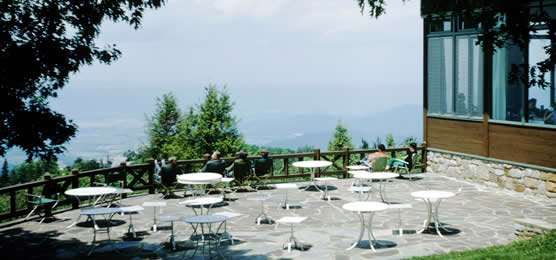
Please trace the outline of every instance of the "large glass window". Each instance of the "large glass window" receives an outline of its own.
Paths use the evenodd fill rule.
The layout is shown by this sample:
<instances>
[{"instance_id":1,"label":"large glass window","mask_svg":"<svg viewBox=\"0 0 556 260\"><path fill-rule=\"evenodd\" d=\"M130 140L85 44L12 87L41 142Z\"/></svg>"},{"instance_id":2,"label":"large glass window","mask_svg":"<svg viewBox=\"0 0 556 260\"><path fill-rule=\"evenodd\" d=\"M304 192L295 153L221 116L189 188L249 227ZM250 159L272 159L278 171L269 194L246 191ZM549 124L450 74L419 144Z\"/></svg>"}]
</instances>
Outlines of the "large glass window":
<instances>
[{"instance_id":1,"label":"large glass window","mask_svg":"<svg viewBox=\"0 0 556 260\"><path fill-rule=\"evenodd\" d=\"M438 114L453 114L453 37L445 37L443 38L430 38L428 41L428 97L428 109L429 113Z\"/></svg>"},{"instance_id":2,"label":"large glass window","mask_svg":"<svg viewBox=\"0 0 556 260\"><path fill-rule=\"evenodd\" d=\"M544 79L545 81L549 83L549 87L542 88L538 86L531 86L528 90L528 113L527 120L529 123L544 124L556 124L554 118L555 103L554 96L554 71L550 73L546 73ZM531 39L529 46L529 66L533 66L547 58L547 54L544 48L550 44L550 40L548 39L536 38L538 39Z\"/></svg>"},{"instance_id":3,"label":"large glass window","mask_svg":"<svg viewBox=\"0 0 556 260\"><path fill-rule=\"evenodd\" d=\"M483 111L482 105L483 89L482 77L483 59L482 52L479 45L475 45L477 41L476 37L465 36L456 38L457 45L456 62L456 85L455 108L456 115L473 116L481 116Z\"/></svg>"},{"instance_id":4,"label":"large glass window","mask_svg":"<svg viewBox=\"0 0 556 260\"><path fill-rule=\"evenodd\" d=\"M496 50L492 57L492 109L491 118L497 120L515 121L518 122L522 121L523 107L523 95L524 93L521 84L515 82L511 83L507 80L510 78L511 68L511 64L521 64L523 55L517 46L508 46Z\"/></svg>"}]
</instances>

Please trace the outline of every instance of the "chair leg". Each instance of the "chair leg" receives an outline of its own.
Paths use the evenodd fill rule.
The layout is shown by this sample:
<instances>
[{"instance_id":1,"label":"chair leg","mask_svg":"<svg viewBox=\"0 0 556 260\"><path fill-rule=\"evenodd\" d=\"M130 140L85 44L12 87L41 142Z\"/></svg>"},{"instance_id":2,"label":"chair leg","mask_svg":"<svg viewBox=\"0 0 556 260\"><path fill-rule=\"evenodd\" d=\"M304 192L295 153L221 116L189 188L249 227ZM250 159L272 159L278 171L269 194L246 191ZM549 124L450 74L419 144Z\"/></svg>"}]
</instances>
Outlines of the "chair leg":
<instances>
[{"instance_id":1,"label":"chair leg","mask_svg":"<svg viewBox=\"0 0 556 260\"><path fill-rule=\"evenodd\" d=\"M25 220L27 220L35 211L39 206L35 206L31 211L26 217Z\"/></svg>"}]
</instances>

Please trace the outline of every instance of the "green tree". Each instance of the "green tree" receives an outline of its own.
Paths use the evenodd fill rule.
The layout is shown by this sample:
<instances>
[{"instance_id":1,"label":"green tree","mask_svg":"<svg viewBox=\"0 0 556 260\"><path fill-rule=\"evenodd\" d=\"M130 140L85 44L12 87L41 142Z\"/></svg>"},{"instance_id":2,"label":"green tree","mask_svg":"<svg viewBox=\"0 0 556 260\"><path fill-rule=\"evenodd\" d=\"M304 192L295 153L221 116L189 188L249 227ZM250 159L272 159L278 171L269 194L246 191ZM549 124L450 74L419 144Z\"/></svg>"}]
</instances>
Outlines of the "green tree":
<instances>
[{"instance_id":1,"label":"green tree","mask_svg":"<svg viewBox=\"0 0 556 260\"><path fill-rule=\"evenodd\" d=\"M203 154L210 153L216 150L220 151L223 156L232 156L244 146L243 136L239 132L237 128L237 120L232 114L233 104L225 87L219 91L216 85L209 85L205 90L205 95L201 104L189 108L188 112L176 125L177 134L171 140L168 144L164 145L162 150L170 156L176 156L181 159L200 158Z\"/></svg>"},{"instance_id":2,"label":"green tree","mask_svg":"<svg viewBox=\"0 0 556 260\"><path fill-rule=\"evenodd\" d=\"M381 138L377 136L374 142L373 143L372 147L374 148L372 149L378 149L378 145L382 144L382 142Z\"/></svg>"},{"instance_id":3,"label":"green tree","mask_svg":"<svg viewBox=\"0 0 556 260\"><path fill-rule=\"evenodd\" d=\"M396 143L394 138L392 134L390 133L386 136L385 141L387 148L391 148L395 147Z\"/></svg>"},{"instance_id":4,"label":"green tree","mask_svg":"<svg viewBox=\"0 0 556 260\"><path fill-rule=\"evenodd\" d=\"M410 136L405 138L402 144L404 145L402 146L409 147L409 144L414 142L417 143L417 138L413 136Z\"/></svg>"},{"instance_id":5,"label":"green tree","mask_svg":"<svg viewBox=\"0 0 556 260\"><path fill-rule=\"evenodd\" d=\"M64 0L53 1L37 0L9 0L0 2L0 43L0 90L2 97L0 104L0 156L4 156L11 147L20 147L27 155L29 160L34 157L51 159L64 150L64 144L76 134L77 126L63 115L52 110L49 106L49 98L57 98L57 92L66 85L72 73L76 73L84 65L90 65L97 61L101 63L110 64L122 54L114 45L98 46L96 39L100 33L101 24L105 21L128 23L136 29L140 26L143 13L146 8L160 8L166 0L122 0L100 1L92 0L86 1Z\"/></svg>"},{"instance_id":6,"label":"green tree","mask_svg":"<svg viewBox=\"0 0 556 260\"><path fill-rule=\"evenodd\" d=\"M5 159L2 168L0 178L0 187L8 186L9 184L9 171L8 166L7 159Z\"/></svg>"},{"instance_id":7,"label":"green tree","mask_svg":"<svg viewBox=\"0 0 556 260\"><path fill-rule=\"evenodd\" d=\"M12 185L34 181L40 179L42 175L46 172L52 173L55 177L63 174L63 172L59 169L56 161L40 160L30 160L22 163L16 166L10 171L9 178L9 184Z\"/></svg>"},{"instance_id":8,"label":"green tree","mask_svg":"<svg viewBox=\"0 0 556 260\"><path fill-rule=\"evenodd\" d=\"M360 148L363 149L369 149L369 145L367 141L366 140L362 138L361 140L361 144Z\"/></svg>"},{"instance_id":9,"label":"green tree","mask_svg":"<svg viewBox=\"0 0 556 260\"><path fill-rule=\"evenodd\" d=\"M348 130L339 120L335 128L335 131L332 137L334 139L329 139L328 144L328 151L339 151L343 150L344 147L348 147L353 150L352 140L351 142L351 137L348 132Z\"/></svg>"},{"instance_id":10,"label":"green tree","mask_svg":"<svg viewBox=\"0 0 556 260\"><path fill-rule=\"evenodd\" d=\"M157 98L155 114L147 119L148 124L147 133L150 145L148 151L151 157L160 159L169 157L162 151L162 147L166 144L176 135L177 131L176 125L179 121L181 117L181 112L178 107L176 97L170 92L162 96L162 98Z\"/></svg>"},{"instance_id":11,"label":"green tree","mask_svg":"<svg viewBox=\"0 0 556 260\"><path fill-rule=\"evenodd\" d=\"M103 168L99 162L95 160L83 160L82 158L78 157L74 162L72 168L78 169L81 171L87 171L96 169Z\"/></svg>"}]
</instances>

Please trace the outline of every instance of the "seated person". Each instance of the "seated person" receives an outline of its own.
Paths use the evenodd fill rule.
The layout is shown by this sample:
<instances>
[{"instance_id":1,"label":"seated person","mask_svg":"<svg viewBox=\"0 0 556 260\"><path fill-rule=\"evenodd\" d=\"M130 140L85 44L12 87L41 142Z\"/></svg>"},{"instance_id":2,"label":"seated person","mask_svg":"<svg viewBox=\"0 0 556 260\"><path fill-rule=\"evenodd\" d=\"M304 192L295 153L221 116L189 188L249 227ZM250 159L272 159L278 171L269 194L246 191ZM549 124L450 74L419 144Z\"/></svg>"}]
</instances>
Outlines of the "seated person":
<instances>
[{"instance_id":1,"label":"seated person","mask_svg":"<svg viewBox=\"0 0 556 260\"><path fill-rule=\"evenodd\" d=\"M219 151L215 151L211 156L210 160L206 162L204 166L200 169L200 172L209 172L218 173L224 175L226 171L226 162L223 160L219 158L221 158L221 154Z\"/></svg>"},{"instance_id":2,"label":"seated person","mask_svg":"<svg viewBox=\"0 0 556 260\"><path fill-rule=\"evenodd\" d=\"M372 167L373 161L375 158L382 157L388 157L388 156L385 151L386 149L384 145L383 144L379 144L378 147L378 151L369 155L368 158L368 165L366 166Z\"/></svg>"},{"instance_id":3,"label":"seated person","mask_svg":"<svg viewBox=\"0 0 556 260\"><path fill-rule=\"evenodd\" d=\"M251 163L247 158L247 153L243 151L238 152L239 158L234 161L233 164L226 168L228 172L227 176L235 178L237 182L242 183L249 175L251 171Z\"/></svg>"},{"instance_id":4,"label":"seated person","mask_svg":"<svg viewBox=\"0 0 556 260\"><path fill-rule=\"evenodd\" d=\"M161 181L162 185L166 187L169 187L174 185L177 181L178 170L177 166L177 162L175 157L170 157L169 159L169 163L163 166L160 171ZM175 196L175 195L171 189L169 189L169 195L173 197Z\"/></svg>"},{"instance_id":5,"label":"seated person","mask_svg":"<svg viewBox=\"0 0 556 260\"><path fill-rule=\"evenodd\" d=\"M413 142L409 144L409 148L406 153L406 157L405 155L404 160L407 164L405 164L397 159L395 158L390 158L387 163L386 170L388 170L393 166L403 166L407 165L407 169L412 169L413 163L412 159L414 154L416 154L417 150L417 144Z\"/></svg>"},{"instance_id":6,"label":"seated person","mask_svg":"<svg viewBox=\"0 0 556 260\"><path fill-rule=\"evenodd\" d=\"M268 151L264 150L260 151L262 158L253 160L255 161L253 167L255 171L255 174L257 177L262 176L266 174L272 173L273 167L273 161L272 159L268 157L269 153Z\"/></svg>"}]
</instances>

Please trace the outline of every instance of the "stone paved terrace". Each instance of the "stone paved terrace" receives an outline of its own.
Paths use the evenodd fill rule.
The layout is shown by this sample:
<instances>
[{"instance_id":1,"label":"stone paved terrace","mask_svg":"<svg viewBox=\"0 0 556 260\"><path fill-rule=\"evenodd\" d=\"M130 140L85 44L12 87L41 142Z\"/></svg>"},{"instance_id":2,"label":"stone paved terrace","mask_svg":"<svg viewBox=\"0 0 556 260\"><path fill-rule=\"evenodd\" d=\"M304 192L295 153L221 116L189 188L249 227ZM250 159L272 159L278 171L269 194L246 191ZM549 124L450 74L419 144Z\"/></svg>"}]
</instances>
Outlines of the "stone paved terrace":
<instances>
[{"instance_id":1,"label":"stone paved terrace","mask_svg":"<svg viewBox=\"0 0 556 260\"><path fill-rule=\"evenodd\" d=\"M373 221L374 232L377 239L394 247L381 247L374 254L368 247L368 239L364 237L364 243L350 251L345 250L359 234L359 221L357 215L342 209L342 204L358 200L358 195L347 191L353 179L342 179L329 184L338 188L330 193L340 200L324 201L319 199L321 194L317 191L294 191L289 193L297 199L300 208L283 209L278 205L283 198L284 190L261 190L257 192L246 192L231 194L239 199L214 208L212 212L229 211L243 214L228 221L228 230L236 240L234 246L224 240L222 247L227 259L395 259L473 249L505 244L515 240L513 219L526 217L556 223L556 206L554 201L525 196L517 193L459 181L443 176L426 173L424 179L415 180L395 179L386 186L387 200L396 203L408 203L412 205L412 209L403 209L401 213L405 229L418 231L426 215L425 204L411 197L410 192L427 189L454 191L456 196L443 201L440 206L440 219L451 231L442 238L434 233L394 235L392 231L398 227L398 210L391 209L377 213ZM112 246L103 244L96 249L92 256L86 257L93 236L91 225L82 218L80 223L71 228L65 228L79 215L77 210L56 214L59 220L39 225L37 220L0 226L0 252L4 255L16 253L20 259L182 259L192 253L192 243L187 240L193 229L185 222L174 224L179 248L175 253L164 245L170 234L167 224L161 223L158 233L149 230L153 218L152 207L147 209L132 218L138 232L138 239L126 239L128 216L115 216L111 234L116 246L120 248L117 253ZM309 217L302 225L295 225L296 238L312 246L309 250L288 252L281 247L289 236L289 227L280 225L276 230L275 225L255 225L254 221L260 209L260 202L247 200L247 196L270 194L273 198L265 202L265 210L272 219L293 215ZM167 199L168 207L164 208L161 215L194 215L193 210L177 204L181 199ZM125 205L140 205L145 201L160 201L160 195L138 195L124 200ZM101 240L106 240L106 233L100 232L97 237ZM297 182L301 187L308 182ZM106 222L100 221L100 227L105 226Z\"/></svg>"}]
</instances>

